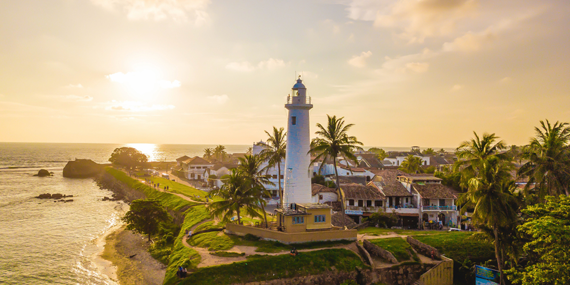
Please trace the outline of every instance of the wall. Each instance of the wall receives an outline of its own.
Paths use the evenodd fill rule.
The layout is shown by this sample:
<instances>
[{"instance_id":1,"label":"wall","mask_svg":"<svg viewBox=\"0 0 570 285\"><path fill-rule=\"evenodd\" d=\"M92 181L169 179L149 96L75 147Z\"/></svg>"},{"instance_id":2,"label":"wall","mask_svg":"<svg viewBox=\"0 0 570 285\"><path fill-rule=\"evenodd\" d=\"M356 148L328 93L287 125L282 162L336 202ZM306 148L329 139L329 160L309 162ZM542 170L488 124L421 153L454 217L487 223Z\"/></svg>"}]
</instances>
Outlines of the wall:
<instances>
[{"instance_id":1,"label":"wall","mask_svg":"<svg viewBox=\"0 0 570 285\"><path fill-rule=\"evenodd\" d=\"M439 260L443 259L440 253L437 249L433 247L423 243L416 239L410 236L408 236L406 240L417 252L428 257L431 257L431 253L433 252L434 258Z\"/></svg>"},{"instance_id":2,"label":"wall","mask_svg":"<svg viewBox=\"0 0 570 285\"><path fill-rule=\"evenodd\" d=\"M375 256L382 258L394 264L398 263L397 259L393 256L393 254L386 250L382 248L375 245L369 241L368 240L364 240L363 244L365 249L372 255Z\"/></svg>"},{"instance_id":3,"label":"wall","mask_svg":"<svg viewBox=\"0 0 570 285\"><path fill-rule=\"evenodd\" d=\"M418 283L422 285L453 285L453 260L445 257L443 257L444 260L433 268L429 270L425 273L420 276Z\"/></svg>"},{"instance_id":4,"label":"wall","mask_svg":"<svg viewBox=\"0 0 570 285\"><path fill-rule=\"evenodd\" d=\"M326 192L322 192L324 193L319 193L313 196L312 197L312 202L314 203L318 203L333 202L338 201L338 197L336 193ZM319 195L323 195L323 199L319 200Z\"/></svg>"},{"instance_id":5,"label":"wall","mask_svg":"<svg viewBox=\"0 0 570 285\"><path fill-rule=\"evenodd\" d=\"M331 211L333 211L329 208L325 208L327 209L307 209L306 211L311 214L310 216L306 216L305 219L306 227L308 230L315 229L329 229L332 227L331 222ZM315 223L314 219L315 215L325 215L325 222Z\"/></svg>"},{"instance_id":6,"label":"wall","mask_svg":"<svg viewBox=\"0 0 570 285\"><path fill-rule=\"evenodd\" d=\"M229 234L233 234L242 236L247 234L251 234L262 238L266 240L275 240L286 244L295 243L299 243L315 241L340 240L356 240L357 236L357 230L340 230L336 229L319 231L292 233L281 232L248 226L239 225L231 223L226 224L226 232Z\"/></svg>"}]
</instances>

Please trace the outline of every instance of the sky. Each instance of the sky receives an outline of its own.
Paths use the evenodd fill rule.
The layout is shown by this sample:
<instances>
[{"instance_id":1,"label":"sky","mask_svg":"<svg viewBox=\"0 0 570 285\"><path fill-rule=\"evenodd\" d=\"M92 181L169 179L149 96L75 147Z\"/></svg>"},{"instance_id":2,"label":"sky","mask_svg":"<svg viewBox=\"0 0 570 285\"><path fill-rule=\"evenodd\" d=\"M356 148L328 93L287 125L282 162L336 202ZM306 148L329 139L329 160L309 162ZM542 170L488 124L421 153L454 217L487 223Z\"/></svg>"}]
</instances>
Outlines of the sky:
<instances>
[{"instance_id":1,"label":"sky","mask_svg":"<svg viewBox=\"0 0 570 285\"><path fill-rule=\"evenodd\" d=\"M456 147L476 133L495 133L508 144L527 144L540 120L568 122L570 113L570 1L490 0L287 0L20 0L0 2L0 142L82 142L105 143L216 144L249 144L267 138L265 131L274 127L286 127L287 113L284 105L297 76L301 75L314 107L311 111L311 132L316 131L316 123L325 123L327 114L341 117L355 126L348 132L368 146L387 146Z\"/></svg>"}]
</instances>

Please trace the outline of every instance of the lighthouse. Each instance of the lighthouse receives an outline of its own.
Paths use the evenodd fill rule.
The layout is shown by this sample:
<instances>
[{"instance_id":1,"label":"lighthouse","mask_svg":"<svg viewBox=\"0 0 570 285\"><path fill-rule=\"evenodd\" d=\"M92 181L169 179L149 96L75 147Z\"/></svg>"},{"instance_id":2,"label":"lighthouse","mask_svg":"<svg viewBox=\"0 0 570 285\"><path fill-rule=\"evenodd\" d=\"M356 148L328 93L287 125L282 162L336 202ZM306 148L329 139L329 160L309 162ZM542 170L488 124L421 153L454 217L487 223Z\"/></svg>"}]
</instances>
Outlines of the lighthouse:
<instances>
[{"instance_id":1,"label":"lighthouse","mask_svg":"<svg viewBox=\"0 0 570 285\"><path fill-rule=\"evenodd\" d=\"M310 128L309 111L313 107L310 97L307 97L306 88L299 77L292 89L292 93L287 98L287 102L284 107L288 110L287 137L287 142L285 168L284 205L282 206L288 207L292 204L311 202L311 179L310 175L312 171L309 170L310 160Z\"/></svg>"}]
</instances>

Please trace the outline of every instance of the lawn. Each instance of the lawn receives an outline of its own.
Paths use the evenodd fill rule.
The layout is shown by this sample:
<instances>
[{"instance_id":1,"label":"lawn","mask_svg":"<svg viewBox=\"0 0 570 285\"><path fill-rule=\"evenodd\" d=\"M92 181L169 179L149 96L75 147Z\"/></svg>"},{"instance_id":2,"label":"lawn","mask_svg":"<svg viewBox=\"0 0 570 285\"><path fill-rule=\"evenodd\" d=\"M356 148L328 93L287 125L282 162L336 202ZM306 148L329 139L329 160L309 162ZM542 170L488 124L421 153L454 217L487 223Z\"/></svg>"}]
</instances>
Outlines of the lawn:
<instances>
[{"instance_id":1,"label":"lawn","mask_svg":"<svg viewBox=\"0 0 570 285\"><path fill-rule=\"evenodd\" d=\"M394 238L388 238L376 239L368 240L372 243L392 253L397 260L401 262L413 259L414 260L419 261L419 259L415 253L410 245L403 239L399 237Z\"/></svg>"},{"instance_id":2,"label":"lawn","mask_svg":"<svg viewBox=\"0 0 570 285\"><path fill-rule=\"evenodd\" d=\"M424 235L428 235L441 234L446 233L445 231L431 230L411 230L393 229L389 229L372 227L369 227L361 229L358 230L358 234L365 234L378 236L381 235L388 235L394 233L401 235L408 235L413 236Z\"/></svg>"},{"instance_id":3,"label":"lawn","mask_svg":"<svg viewBox=\"0 0 570 285\"><path fill-rule=\"evenodd\" d=\"M324 250L302 253L297 256L293 256L286 254L275 256L261 257L231 264L202 268L200 268L185 279L181 280L180 284L215 284L219 285L228 284L254 282L269 280L288 278L317 274L334 269L341 271L349 272L354 270L358 267L365 268L367 267L356 254L348 250L342 249L330 249Z\"/></svg>"},{"instance_id":4,"label":"lawn","mask_svg":"<svg viewBox=\"0 0 570 285\"><path fill-rule=\"evenodd\" d=\"M160 188L164 190L164 186L169 186L169 192L178 193L198 201L205 201L205 197L208 196L208 193L204 191L173 181L160 177L146 177L155 183L160 183ZM201 198L195 198L195 196L199 196Z\"/></svg>"},{"instance_id":5,"label":"lawn","mask_svg":"<svg viewBox=\"0 0 570 285\"><path fill-rule=\"evenodd\" d=\"M472 238L473 233L469 232L449 232L449 233L437 235L415 236L415 238L424 243L432 246L438 249L444 255L460 263L468 257L471 261L485 261L494 258L494 248L492 244L487 242Z\"/></svg>"}]
</instances>

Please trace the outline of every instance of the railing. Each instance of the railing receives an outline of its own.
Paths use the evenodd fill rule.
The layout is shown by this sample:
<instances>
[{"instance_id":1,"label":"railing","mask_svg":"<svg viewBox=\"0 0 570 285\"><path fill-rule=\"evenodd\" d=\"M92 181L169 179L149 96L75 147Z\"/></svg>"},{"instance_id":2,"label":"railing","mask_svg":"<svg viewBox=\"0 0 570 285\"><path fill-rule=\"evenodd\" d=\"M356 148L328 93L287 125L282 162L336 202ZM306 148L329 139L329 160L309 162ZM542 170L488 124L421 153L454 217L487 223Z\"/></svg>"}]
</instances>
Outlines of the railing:
<instances>
[{"instance_id":1,"label":"railing","mask_svg":"<svg viewBox=\"0 0 570 285\"><path fill-rule=\"evenodd\" d=\"M457 210L457 206L423 206L422 210Z\"/></svg>"},{"instance_id":2,"label":"railing","mask_svg":"<svg viewBox=\"0 0 570 285\"><path fill-rule=\"evenodd\" d=\"M311 104L311 98L310 96L306 97L298 96L289 96L291 95L287 96L287 104Z\"/></svg>"},{"instance_id":3,"label":"railing","mask_svg":"<svg viewBox=\"0 0 570 285\"><path fill-rule=\"evenodd\" d=\"M361 206L363 207L357 206L348 206L347 205L346 210L359 210L363 212L377 212L381 209L383 209L383 207L367 207Z\"/></svg>"}]
</instances>

